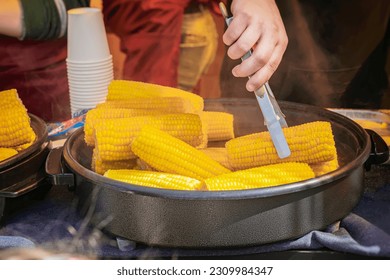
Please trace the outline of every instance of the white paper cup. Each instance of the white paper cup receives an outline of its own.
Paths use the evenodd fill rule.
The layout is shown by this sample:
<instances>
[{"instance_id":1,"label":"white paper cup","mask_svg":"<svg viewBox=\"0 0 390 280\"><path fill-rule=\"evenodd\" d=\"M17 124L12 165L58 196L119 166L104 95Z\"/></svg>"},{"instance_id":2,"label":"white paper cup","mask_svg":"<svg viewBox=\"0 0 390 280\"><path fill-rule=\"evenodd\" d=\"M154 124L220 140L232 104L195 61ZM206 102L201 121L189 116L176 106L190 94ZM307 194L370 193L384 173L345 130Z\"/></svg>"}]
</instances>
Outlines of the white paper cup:
<instances>
[{"instance_id":1,"label":"white paper cup","mask_svg":"<svg viewBox=\"0 0 390 280\"><path fill-rule=\"evenodd\" d=\"M75 103L71 103L70 105L72 113L76 111L79 111L87 109L91 109L96 108L97 105L104 102L105 101L99 101L101 102L91 103L79 103L81 104Z\"/></svg>"},{"instance_id":2,"label":"white paper cup","mask_svg":"<svg viewBox=\"0 0 390 280\"><path fill-rule=\"evenodd\" d=\"M92 96L83 95L79 95L76 97L72 97L72 103L85 102L90 102L94 103L99 102L106 99L106 95L105 94L101 96L94 95Z\"/></svg>"},{"instance_id":3,"label":"white paper cup","mask_svg":"<svg viewBox=\"0 0 390 280\"><path fill-rule=\"evenodd\" d=\"M87 78L96 78L113 77L114 72L110 71L103 71L102 73L96 72L98 73L84 72L75 71L71 71L66 74L69 76L69 77L82 79Z\"/></svg>"},{"instance_id":4,"label":"white paper cup","mask_svg":"<svg viewBox=\"0 0 390 280\"><path fill-rule=\"evenodd\" d=\"M81 96L87 96L85 95L92 96L98 96L107 95L108 91L107 87L95 88L78 88L71 87L70 86L69 91L70 96L74 97Z\"/></svg>"},{"instance_id":5,"label":"white paper cup","mask_svg":"<svg viewBox=\"0 0 390 280\"><path fill-rule=\"evenodd\" d=\"M67 68L71 69L80 70L91 70L105 68L112 68L113 66L113 62L112 60L107 62L99 64L71 64L67 63Z\"/></svg>"},{"instance_id":6,"label":"white paper cup","mask_svg":"<svg viewBox=\"0 0 390 280\"><path fill-rule=\"evenodd\" d=\"M99 79L95 79L91 78L90 79L86 78L87 79L76 80L68 77L68 81L70 85L77 86L94 86L98 87L103 86L108 86L112 80L112 77L108 77Z\"/></svg>"},{"instance_id":7,"label":"white paper cup","mask_svg":"<svg viewBox=\"0 0 390 280\"><path fill-rule=\"evenodd\" d=\"M101 70L105 69L109 70L113 68L113 64L111 61L110 63L99 65L94 66L90 67L82 66L82 67L70 65L67 65L67 69L73 71L87 72L92 71Z\"/></svg>"},{"instance_id":8,"label":"white paper cup","mask_svg":"<svg viewBox=\"0 0 390 280\"><path fill-rule=\"evenodd\" d=\"M111 54L107 57L99 60L91 61L93 60L87 61L72 60L68 58L66 60L66 64L68 65L84 67L90 67L92 66L106 64L112 62L112 56Z\"/></svg>"},{"instance_id":9,"label":"white paper cup","mask_svg":"<svg viewBox=\"0 0 390 280\"><path fill-rule=\"evenodd\" d=\"M108 58L110 54L102 13L100 9L96 8L85 7L85 8L68 9L68 32L67 36L68 52L68 59L71 61L85 61L96 62Z\"/></svg>"},{"instance_id":10,"label":"white paper cup","mask_svg":"<svg viewBox=\"0 0 390 280\"><path fill-rule=\"evenodd\" d=\"M67 71L69 74L78 75L94 75L109 74L113 73L113 68L111 67L106 67L91 69L83 69L85 70L78 69L74 69L69 67L68 66Z\"/></svg>"},{"instance_id":11,"label":"white paper cup","mask_svg":"<svg viewBox=\"0 0 390 280\"><path fill-rule=\"evenodd\" d=\"M78 75L68 74L68 80L72 82L87 82L87 83L92 81L113 80L113 76L112 74L94 75L87 76L85 75Z\"/></svg>"},{"instance_id":12,"label":"white paper cup","mask_svg":"<svg viewBox=\"0 0 390 280\"><path fill-rule=\"evenodd\" d=\"M83 93L77 92L75 92L70 94L70 98L71 102L87 101L92 102L96 102L106 98L107 94L106 92L102 93L98 93L94 92L93 93L89 92Z\"/></svg>"},{"instance_id":13,"label":"white paper cup","mask_svg":"<svg viewBox=\"0 0 390 280\"><path fill-rule=\"evenodd\" d=\"M88 100L83 100L71 101L71 105L79 108L86 109L93 107L94 107L98 104L103 103L105 100L105 98L101 98L101 99L98 100L98 99L92 101Z\"/></svg>"}]
</instances>

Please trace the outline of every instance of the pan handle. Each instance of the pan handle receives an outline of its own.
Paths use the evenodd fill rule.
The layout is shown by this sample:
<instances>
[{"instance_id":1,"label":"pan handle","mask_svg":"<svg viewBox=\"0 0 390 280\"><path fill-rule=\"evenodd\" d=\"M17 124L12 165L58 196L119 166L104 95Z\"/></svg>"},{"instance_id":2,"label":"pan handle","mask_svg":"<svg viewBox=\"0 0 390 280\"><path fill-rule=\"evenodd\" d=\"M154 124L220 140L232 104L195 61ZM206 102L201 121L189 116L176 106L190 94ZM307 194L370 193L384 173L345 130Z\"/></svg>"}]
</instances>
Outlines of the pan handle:
<instances>
[{"instance_id":1,"label":"pan handle","mask_svg":"<svg viewBox=\"0 0 390 280\"><path fill-rule=\"evenodd\" d=\"M371 165L373 164L378 165L386 162L389 158L389 148L388 146L381 136L379 135L374 131L369 129L365 129L368 134L369 134L371 145L371 149L369 157L365 163L364 164L365 169L368 171L371 169Z\"/></svg>"},{"instance_id":2,"label":"pan handle","mask_svg":"<svg viewBox=\"0 0 390 280\"><path fill-rule=\"evenodd\" d=\"M66 186L71 191L73 191L75 187L75 178L73 173L67 173L62 163L62 159L63 147L59 147L52 149L47 157L45 165L45 170L48 176L50 181L53 186Z\"/></svg>"}]
</instances>

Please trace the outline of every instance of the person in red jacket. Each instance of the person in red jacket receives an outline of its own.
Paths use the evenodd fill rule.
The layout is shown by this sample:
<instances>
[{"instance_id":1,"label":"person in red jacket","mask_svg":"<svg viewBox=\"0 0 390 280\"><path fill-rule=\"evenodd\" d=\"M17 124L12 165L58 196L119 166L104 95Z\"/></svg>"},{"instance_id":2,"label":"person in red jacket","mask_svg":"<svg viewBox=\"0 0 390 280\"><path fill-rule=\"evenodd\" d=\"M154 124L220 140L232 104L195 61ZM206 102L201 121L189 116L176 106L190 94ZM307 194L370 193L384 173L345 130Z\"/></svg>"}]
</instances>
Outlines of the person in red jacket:
<instances>
[{"instance_id":1,"label":"person in red jacket","mask_svg":"<svg viewBox=\"0 0 390 280\"><path fill-rule=\"evenodd\" d=\"M123 77L127 79L155 83L174 87L178 86L178 72L180 60L180 45L182 41L183 14L190 9L193 4L211 5L215 8L219 1L208 0L106 0L103 3L103 10L106 24L109 30L119 36L121 40L121 49L126 55ZM288 41L283 23L274 0L233 0L231 11L235 19L225 33L223 37L224 44L229 45L228 54L232 59L237 59L253 48L253 56L236 66L232 73L236 76L241 77L253 76L247 83L248 91L259 87L269 79L280 63Z\"/></svg>"},{"instance_id":2,"label":"person in red jacket","mask_svg":"<svg viewBox=\"0 0 390 280\"><path fill-rule=\"evenodd\" d=\"M62 121L71 117L70 112L68 87L66 65L65 60L67 55L66 46L66 24L67 10L78 7L89 6L90 0L2 0L0 8L0 90L15 88L29 112L38 116L47 122Z\"/></svg>"}]
</instances>

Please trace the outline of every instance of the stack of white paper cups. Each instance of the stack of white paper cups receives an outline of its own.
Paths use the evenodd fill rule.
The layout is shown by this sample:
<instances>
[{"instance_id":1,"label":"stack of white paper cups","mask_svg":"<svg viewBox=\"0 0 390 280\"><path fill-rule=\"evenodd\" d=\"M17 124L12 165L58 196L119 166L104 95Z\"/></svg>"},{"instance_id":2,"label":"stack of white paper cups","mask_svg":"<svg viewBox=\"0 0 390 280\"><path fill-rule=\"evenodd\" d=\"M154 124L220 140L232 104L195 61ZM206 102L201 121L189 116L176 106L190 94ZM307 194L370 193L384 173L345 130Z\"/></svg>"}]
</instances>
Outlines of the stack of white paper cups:
<instances>
[{"instance_id":1,"label":"stack of white paper cups","mask_svg":"<svg viewBox=\"0 0 390 280\"><path fill-rule=\"evenodd\" d=\"M113 67L112 56L110 53L102 13L100 9L92 8L77 8L68 11L68 47L67 68L70 97L70 102L72 115L75 116L79 112L85 109L93 108L98 104L104 102L107 94L109 84L113 78Z\"/></svg>"}]
</instances>

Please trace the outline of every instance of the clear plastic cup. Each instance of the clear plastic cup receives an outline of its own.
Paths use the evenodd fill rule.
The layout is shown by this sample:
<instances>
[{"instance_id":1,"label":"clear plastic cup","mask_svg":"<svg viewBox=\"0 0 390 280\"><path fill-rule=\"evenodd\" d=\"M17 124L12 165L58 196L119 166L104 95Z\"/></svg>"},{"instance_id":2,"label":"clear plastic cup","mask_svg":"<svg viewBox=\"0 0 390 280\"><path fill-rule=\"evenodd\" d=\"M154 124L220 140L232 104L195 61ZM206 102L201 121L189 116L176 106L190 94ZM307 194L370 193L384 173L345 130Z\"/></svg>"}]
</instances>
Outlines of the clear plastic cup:
<instances>
[{"instance_id":1,"label":"clear plastic cup","mask_svg":"<svg viewBox=\"0 0 390 280\"><path fill-rule=\"evenodd\" d=\"M106 31L101 10L97 8L83 7L85 8L68 9L68 23L67 36L68 54L67 56L70 61L84 61L94 62L103 60L107 58L111 55L109 49Z\"/></svg>"}]
</instances>

